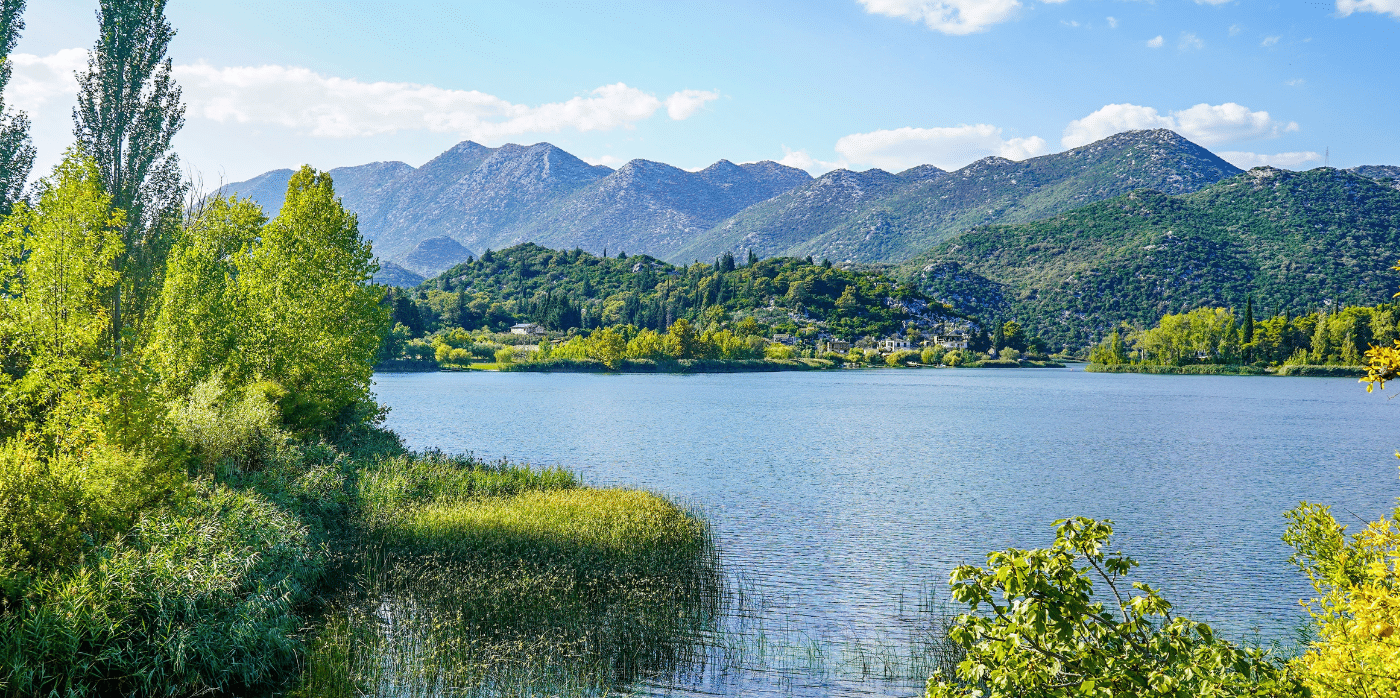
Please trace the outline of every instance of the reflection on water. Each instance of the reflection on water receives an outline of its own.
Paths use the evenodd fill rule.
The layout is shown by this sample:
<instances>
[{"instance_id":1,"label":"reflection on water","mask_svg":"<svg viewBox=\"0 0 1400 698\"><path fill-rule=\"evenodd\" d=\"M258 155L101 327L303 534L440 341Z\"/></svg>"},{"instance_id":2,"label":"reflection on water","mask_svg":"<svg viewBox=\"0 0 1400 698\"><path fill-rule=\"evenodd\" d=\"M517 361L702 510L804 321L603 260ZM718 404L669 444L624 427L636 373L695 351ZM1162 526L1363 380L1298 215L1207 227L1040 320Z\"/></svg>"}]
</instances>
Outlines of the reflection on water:
<instances>
[{"instance_id":1,"label":"reflection on water","mask_svg":"<svg viewBox=\"0 0 1400 698\"><path fill-rule=\"evenodd\" d=\"M1115 519L1119 545L1143 562L1139 578L1156 583L1182 614L1210 622L1229 636L1281 636L1302 619L1296 601L1309 590L1286 560L1281 513L1303 499L1325 502L1369 520L1390 509L1399 490L1392 454L1399 443L1400 404L1366 393L1352 380L1086 374L1078 371L885 370L848 372L685 376L475 373L378 375L375 392L392 409L388 424L414 448L434 448L570 468L590 484L635 486L659 492L703 511L712 524L731 584L746 587L748 613L730 613L697 670L637 685L635 691L659 694L912 695L919 689L916 643L910 629L927 620L909 613L907 599L925 587L942 593L950 569L961 562L982 563L986 551L1009 546L1040 547L1052 541L1051 521L1076 514Z\"/></svg>"}]
</instances>

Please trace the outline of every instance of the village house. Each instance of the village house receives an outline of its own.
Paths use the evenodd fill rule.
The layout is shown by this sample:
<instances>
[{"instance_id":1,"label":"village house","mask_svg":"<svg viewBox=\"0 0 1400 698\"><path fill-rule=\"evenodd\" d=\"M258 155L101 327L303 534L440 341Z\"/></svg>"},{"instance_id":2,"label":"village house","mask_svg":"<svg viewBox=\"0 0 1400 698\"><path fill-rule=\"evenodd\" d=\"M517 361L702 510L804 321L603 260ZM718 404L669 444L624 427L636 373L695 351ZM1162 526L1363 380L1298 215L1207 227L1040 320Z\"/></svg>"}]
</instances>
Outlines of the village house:
<instances>
[{"instance_id":1,"label":"village house","mask_svg":"<svg viewBox=\"0 0 1400 698\"><path fill-rule=\"evenodd\" d=\"M880 340L878 348L882 353L890 353L902 350L909 350L913 344L907 338L897 337L891 337Z\"/></svg>"},{"instance_id":2,"label":"village house","mask_svg":"<svg viewBox=\"0 0 1400 698\"><path fill-rule=\"evenodd\" d=\"M543 326L533 323L521 323L511 326L510 331L511 334L540 336L545 334L546 330Z\"/></svg>"},{"instance_id":3,"label":"village house","mask_svg":"<svg viewBox=\"0 0 1400 698\"><path fill-rule=\"evenodd\" d=\"M968 348L968 337L964 334L953 334L934 337L934 342L943 348L951 350L953 349L964 350Z\"/></svg>"},{"instance_id":4,"label":"village house","mask_svg":"<svg viewBox=\"0 0 1400 698\"><path fill-rule=\"evenodd\" d=\"M852 346L850 342L837 339L832 339L819 344L818 349L819 353L832 352L843 354L848 353Z\"/></svg>"}]
</instances>

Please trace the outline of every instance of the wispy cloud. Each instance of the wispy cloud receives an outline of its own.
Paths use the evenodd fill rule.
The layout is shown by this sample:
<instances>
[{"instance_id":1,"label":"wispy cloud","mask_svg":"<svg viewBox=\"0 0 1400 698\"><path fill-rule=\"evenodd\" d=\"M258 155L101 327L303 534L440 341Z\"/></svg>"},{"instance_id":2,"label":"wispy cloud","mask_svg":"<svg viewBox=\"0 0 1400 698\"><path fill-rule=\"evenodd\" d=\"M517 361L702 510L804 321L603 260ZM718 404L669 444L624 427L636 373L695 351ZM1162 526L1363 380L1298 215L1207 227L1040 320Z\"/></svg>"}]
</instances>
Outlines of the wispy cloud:
<instances>
[{"instance_id":1,"label":"wispy cloud","mask_svg":"<svg viewBox=\"0 0 1400 698\"><path fill-rule=\"evenodd\" d=\"M628 127L652 117L663 108L672 120L689 119L720 94L714 91L686 90L663 97L618 82L563 101L534 105L517 104L480 91L447 89L430 85L402 82L371 82L328 76L303 68L274 65L250 67L218 67L201 63L175 66L175 78L181 85L190 117L220 122L287 127L314 137L341 138L370 136L415 130L450 133L487 141L529 133L608 130ZM74 47L44 57L18 53L10 58L15 71L6 99L17 108L33 111L71 102L77 87L73 72L86 66L86 50Z\"/></svg>"},{"instance_id":2,"label":"wispy cloud","mask_svg":"<svg viewBox=\"0 0 1400 698\"><path fill-rule=\"evenodd\" d=\"M1013 19L1022 6L1019 0L858 0L868 13L922 22L931 30L950 35L964 35L984 31L992 25Z\"/></svg>"},{"instance_id":3,"label":"wispy cloud","mask_svg":"<svg viewBox=\"0 0 1400 698\"><path fill-rule=\"evenodd\" d=\"M1193 33L1188 32L1184 32L1181 36L1178 43L1178 48L1183 51L1188 50L1200 50L1205 48L1205 41Z\"/></svg>"},{"instance_id":4,"label":"wispy cloud","mask_svg":"<svg viewBox=\"0 0 1400 698\"><path fill-rule=\"evenodd\" d=\"M1248 169L1261 166L1270 166L1288 169L1295 169L1306 163L1322 161L1322 155L1313 151L1266 154L1238 151L1224 151L1216 153L1219 157L1243 169Z\"/></svg>"},{"instance_id":5,"label":"wispy cloud","mask_svg":"<svg viewBox=\"0 0 1400 698\"><path fill-rule=\"evenodd\" d=\"M1281 39L1281 36L1268 36L1262 40L1260 45L1263 47L1271 47L1277 45Z\"/></svg>"},{"instance_id":6,"label":"wispy cloud","mask_svg":"<svg viewBox=\"0 0 1400 698\"><path fill-rule=\"evenodd\" d=\"M1164 40L1163 36L1159 35L1147 41L1146 44L1149 48L1161 48L1164 44Z\"/></svg>"},{"instance_id":7,"label":"wispy cloud","mask_svg":"<svg viewBox=\"0 0 1400 698\"><path fill-rule=\"evenodd\" d=\"M944 169L955 169L975 160L992 155L1018 160L1046 153L1047 141L1036 136L1005 139L1001 128L986 123L949 127L921 128L908 127L847 135L837 141L835 149L845 160L856 164L896 171L923 164L932 164Z\"/></svg>"},{"instance_id":8,"label":"wispy cloud","mask_svg":"<svg viewBox=\"0 0 1400 698\"><path fill-rule=\"evenodd\" d=\"M816 176L847 166L841 162L829 162L816 159L805 150L792 150L784 146L784 156L778 160L780 164L805 170Z\"/></svg>"},{"instance_id":9,"label":"wispy cloud","mask_svg":"<svg viewBox=\"0 0 1400 698\"><path fill-rule=\"evenodd\" d=\"M1267 111L1253 111L1236 103L1213 105L1203 103L1164 115L1155 108L1131 104L1109 104L1081 119L1073 121L1065 128L1061 141L1063 148L1077 147L1125 130L1166 128L1174 130L1189 139L1202 145L1210 145L1274 137L1299 129L1297 122L1284 122L1274 119Z\"/></svg>"},{"instance_id":10,"label":"wispy cloud","mask_svg":"<svg viewBox=\"0 0 1400 698\"><path fill-rule=\"evenodd\" d=\"M1337 0L1336 6L1339 13L1344 16L1348 16L1355 12L1370 12L1389 15L1400 18L1400 0Z\"/></svg>"},{"instance_id":11,"label":"wispy cloud","mask_svg":"<svg viewBox=\"0 0 1400 698\"><path fill-rule=\"evenodd\" d=\"M1108 25L1110 29L1116 29L1119 23L1117 19L1113 16L1109 16L1105 18Z\"/></svg>"},{"instance_id":12,"label":"wispy cloud","mask_svg":"<svg viewBox=\"0 0 1400 698\"><path fill-rule=\"evenodd\" d=\"M664 99L619 82L564 101L533 106L518 104L479 91L446 89L430 85L399 82L365 82L354 79L325 76L304 68L273 65L219 68L202 63L175 67L175 78L182 84L191 115L219 122L254 123L287 127L320 137L369 136L407 130L458 133L466 137L489 140L529 133L611 130L648 119L664 106L672 119L686 119L719 94L692 90L678 92Z\"/></svg>"}]
</instances>

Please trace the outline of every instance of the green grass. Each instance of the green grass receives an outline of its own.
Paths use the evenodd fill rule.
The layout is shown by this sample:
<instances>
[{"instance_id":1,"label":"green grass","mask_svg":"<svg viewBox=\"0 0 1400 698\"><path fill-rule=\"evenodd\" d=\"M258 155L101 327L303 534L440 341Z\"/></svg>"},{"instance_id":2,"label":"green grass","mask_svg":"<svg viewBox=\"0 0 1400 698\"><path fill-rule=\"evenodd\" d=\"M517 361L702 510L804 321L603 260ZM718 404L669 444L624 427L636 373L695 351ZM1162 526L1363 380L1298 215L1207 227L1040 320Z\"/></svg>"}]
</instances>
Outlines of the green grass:
<instances>
[{"instance_id":1,"label":"green grass","mask_svg":"<svg viewBox=\"0 0 1400 698\"><path fill-rule=\"evenodd\" d=\"M451 685L453 695L599 695L645 675L672 670L685 663L719 616L722 582L707 524L656 495L638 491L577 488L554 470L511 482L529 488L516 494L463 496L481 489L445 473L424 477L422 468L396 481L401 471L383 469L365 489L381 507L352 592L331 615L315 642L297 694L301 695L356 695L358 691L427 696Z\"/></svg>"}]
</instances>

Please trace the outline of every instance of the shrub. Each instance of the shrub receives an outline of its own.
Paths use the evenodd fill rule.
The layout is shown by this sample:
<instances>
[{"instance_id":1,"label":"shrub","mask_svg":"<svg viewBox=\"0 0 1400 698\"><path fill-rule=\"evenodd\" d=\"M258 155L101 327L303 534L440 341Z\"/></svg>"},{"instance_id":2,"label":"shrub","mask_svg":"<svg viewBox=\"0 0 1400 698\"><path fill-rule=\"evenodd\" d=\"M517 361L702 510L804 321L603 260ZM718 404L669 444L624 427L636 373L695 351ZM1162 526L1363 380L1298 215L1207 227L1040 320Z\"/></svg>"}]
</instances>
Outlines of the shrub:
<instances>
[{"instance_id":1,"label":"shrub","mask_svg":"<svg viewBox=\"0 0 1400 698\"><path fill-rule=\"evenodd\" d=\"M781 361L793 359L794 353L793 348L776 342L768 345L764 350L764 357L769 360Z\"/></svg>"},{"instance_id":2,"label":"shrub","mask_svg":"<svg viewBox=\"0 0 1400 698\"><path fill-rule=\"evenodd\" d=\"M934 346L925 347L920 353L920 362L927 365L938 365L946 352L944 348L935 344Z\"/></svg>"},{"instance_id":3,"label":"shrub","mask_svg":"<svg viewBox=\"0 0 1400 698\"><path fill-rule=\"evenodd\" d=\"M495 359L498 364L504 365L508 365L512 363L515 356L515 349L509 346L505 346L495 352Z\"/></svg>"},{"instance_id":4,"label":"shrub","mask_svg":"<svg viewBox=\"0 0 1400 698\"><path fill-rule=\"evenodd\" d=\"M91 552L72 568L39 575L23 596L0 613L0 686L7 695L194 695L270 686L295 665L300 646L296 636L301 623L294 611L321 572L325 557L312 546L304 526L260 496L207 485L200 494L170 508L159 508L144 515L126 535Z\"/></svg>"},{"instance_id":5,"label":"shrub","mask_svg":"<svg viewBox=\"0 0 1400 698\"><path fill-rule=\"evenodd\" d=\"M171 409L170 418L178 434L192 449L205 466L210 467L229 460L237 467L257 469L261 464L272 439L285 438L280 429L281 417L276 401L286 394L276 383L260 382L230 393L224 389L220 378L211 378L196 385L187 399L178 403Z\"/></svg>"},{"instance_id":6,"label":"shrub","mask_svg":"<svg viewBox=\"0 0 1400 698\"><path fill-rule=\"evenodd\" d=\"M1198 696L1304 696L1304 692L1280 662L1258 649L1246 650L1216 637L1209 626L1170 614L1171 605L1152 588L1138 581L1127 587L1124 577L1139 563L1119 552L1106 553L1112 532L1111 522L1078 517L1056 522L1056 540L1050 549L994 551L987 556L988 568L961 565L950 576L954 599L970 608L949 631L949 638L967 650L966 659L958 666L955 684L938 674L928 679L927 698L1054 696L1089 696L1194 698ZM1094 596L1095 580L1108 587L1109 595Z\"/></svg>"},{"instance_id":7,"label":"shrub","mask_svg":"<svg viewBox=\"0 0 1400 698\"><path fill-rule=\"evenodd\" d=\"M917 361L920 357L919 353L911 350L901 350L889 353L885 358L887 365L894 367L902 366L911 361Z\"/></svg>"}]
</instances>

